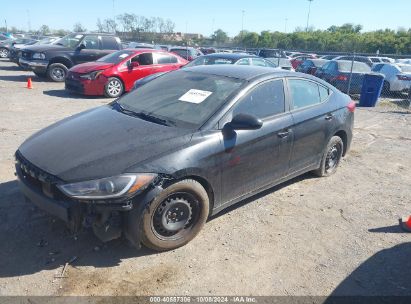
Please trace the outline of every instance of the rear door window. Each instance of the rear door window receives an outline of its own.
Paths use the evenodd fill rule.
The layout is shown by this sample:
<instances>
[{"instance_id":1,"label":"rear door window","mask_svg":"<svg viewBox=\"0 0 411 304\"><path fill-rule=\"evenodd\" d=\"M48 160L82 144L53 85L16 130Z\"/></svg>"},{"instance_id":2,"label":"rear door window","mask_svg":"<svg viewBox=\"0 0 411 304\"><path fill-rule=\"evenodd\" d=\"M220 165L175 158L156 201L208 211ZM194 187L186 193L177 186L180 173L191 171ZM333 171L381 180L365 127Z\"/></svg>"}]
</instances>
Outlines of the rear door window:
<instances>
[{"instance_id":1,"label":"rear door window","mask_svg":"<svg viewBox=\"0 0 411 304\"><path fill-rule=\"evenodd\" d=\"M118 50L119 48L119 43L117 43L117 41L115 37L107 36L102 36L101 40L102 42L102 48L105 50Z\"/></svg>"},{"instance_id":2,"label":"rear door window","mask_svg":"<svg viewBox=\"0 0 411 304\"><path fill-rule=\"evenodd\" d=\"M157 64L173 64L178 63L178 61L177 57L171 55L158 53L155 53L154 55L156 59Z\"/></svg>"},{"instance_id":3,"label":"rear door window","mask_svg":"<svg viewBox=\"0 0 411 304\"><path fill-rule=\"evenodd\" d=\"M325 91L323 86L311 81L300 79L289 79L288 81L293 109L299 109L309 107L314 105L319 104L327 99L329 92ZM320 86L321 88L321 94L320 91Z\"/></svg>"}]
</instances>

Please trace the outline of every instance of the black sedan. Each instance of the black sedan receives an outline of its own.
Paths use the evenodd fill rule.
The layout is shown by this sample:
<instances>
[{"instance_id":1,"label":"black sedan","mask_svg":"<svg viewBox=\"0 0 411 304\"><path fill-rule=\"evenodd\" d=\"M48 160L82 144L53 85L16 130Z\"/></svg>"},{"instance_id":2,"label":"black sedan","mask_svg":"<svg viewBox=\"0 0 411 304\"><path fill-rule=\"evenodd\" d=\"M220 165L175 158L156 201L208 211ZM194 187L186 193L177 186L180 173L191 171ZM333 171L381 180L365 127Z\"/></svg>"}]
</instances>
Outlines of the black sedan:
<instances>
[{"instance_id":1,"label":"black sedan","mask_svg":"<svg viewBox=\"0 0 411 304\"><path fill-rule=\"evenodd\" d=\"M273 63L263 58L253 55L245 53L215 53L207 55L201 56L190 62L184 67L192 67L202 65L219 65L223 64L244 65L249 65L276 68L278 66Z\"/></svg>"},{"instance_id":2,"label":"black sedan","mask_svg":"<svg viewBox=\"0 0 411 304\"><path fill-rule=\"evenodd\" d=\"M22 144L16 153L16 169L22 192L36 205L69 223L71 228L77 229L83 225L91 226L98 237L105 241L120 237L122 233L138 247L141 243L156 250L170 250L186 244L197 235L209 217L236 203L310 170L323 177L335 173L342 157L347 153L351 144L355 105L350 98L325 82L309 75L259 67L224 65L188 68L164 74L108 105L98 107L65 119L35 134Z\"/></svg>"}]
</instances>

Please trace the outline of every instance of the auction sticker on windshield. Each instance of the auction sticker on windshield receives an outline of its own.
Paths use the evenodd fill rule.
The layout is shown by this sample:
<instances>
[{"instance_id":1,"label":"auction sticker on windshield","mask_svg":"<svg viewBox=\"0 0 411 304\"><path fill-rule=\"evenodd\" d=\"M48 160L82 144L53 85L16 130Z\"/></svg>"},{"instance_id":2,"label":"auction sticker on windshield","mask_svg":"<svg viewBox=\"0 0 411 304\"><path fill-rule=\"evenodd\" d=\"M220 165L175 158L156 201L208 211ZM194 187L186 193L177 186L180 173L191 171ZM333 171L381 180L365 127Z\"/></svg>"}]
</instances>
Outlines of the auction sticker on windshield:
<instances>
[{"instance_id":1,"label":"auction sticker on windshield","mask_svg":"<svg viewBox=\"0 0 411 304\"><path fill-rule=\"evenodd\" d=\"M206 100L213 92L191 89L181 97L178 99L181 101L188 102L192 103L199 104Z\"/></svg>"}]
</instances>

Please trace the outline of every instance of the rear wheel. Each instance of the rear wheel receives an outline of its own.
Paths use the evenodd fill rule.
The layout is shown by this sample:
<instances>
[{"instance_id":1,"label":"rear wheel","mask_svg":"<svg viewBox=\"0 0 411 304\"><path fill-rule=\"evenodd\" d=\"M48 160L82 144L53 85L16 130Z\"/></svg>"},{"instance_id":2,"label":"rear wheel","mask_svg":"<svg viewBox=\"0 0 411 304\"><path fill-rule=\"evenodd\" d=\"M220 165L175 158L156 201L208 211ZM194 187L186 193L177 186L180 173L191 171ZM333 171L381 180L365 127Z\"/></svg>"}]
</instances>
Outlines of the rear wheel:
<instances>
[{"instance_id":1,"label":"rear wheel","mask_svg":"<svg viewBox=\"0 0 411 304\"><path fill-rule=\"evenodd\" d=\"M60 63L54 63L49 66L47 70L47 75L49 79L55 82L61 82L65 81L66 75L67 77L68 68L64 65Z\"/></svg>"},{"instance_id":2,"label":"rear wheel","mask_svg":"<svg viewBox=\"0 0 411 304\"><path fill-rule=\"evenodd\" d=\"M314 171L315 174L321 177L328 177L336 172L342 158L344 146L342 139L337 136L333 136L330 140L327 146L321 162L320 168Z\"/></svg>"},{"instance_id":3,"label":"rear wheel","mask_svg":"<svg viewBox=\"0 0 411 304\"><path fill-rule=\"evenodd\" d=\"M0 48L0 58L7 58L9 55L9 50L5 48Z\"/></svg>"},{"instance_id":4,"label":"rear wheel","mask_svg":"<svg viewBox=\"0 0 411 304\"><path fill-rule=\"evenodd\" d=\"M105 95L106 97L115 98L119 97L123 94L124 90L124 88L123 84L121 80L115 77L110 77L108 80L106 85L105 86Z\"/></svg>"},{"instance_id":5,"label":"rear wheel","mask_svg":"<svg viewBox=\"0 0 411 304\"><path fill-rule=\"evenodd\" d=\"M390 83L388 81L384 81L382 90L382 94L386 96L389 96L391 94L390 87Z\"/></svg>"},{"instance_id":6,"label":"rear wheel","mask_svg":"<svg viewBox=\"0 0 411 304\"><path fill-rule=\"evenodd\" d=\"M145 246L158 251L162 251L171 250L183 246L193 239L200 231L204 225L208 217L209 211L209 199L207 193L199 182L192 180L184 180L171 185L150 203L143 217L142 229L143 233L142 241Z\"/></svg>"}]
</instances>

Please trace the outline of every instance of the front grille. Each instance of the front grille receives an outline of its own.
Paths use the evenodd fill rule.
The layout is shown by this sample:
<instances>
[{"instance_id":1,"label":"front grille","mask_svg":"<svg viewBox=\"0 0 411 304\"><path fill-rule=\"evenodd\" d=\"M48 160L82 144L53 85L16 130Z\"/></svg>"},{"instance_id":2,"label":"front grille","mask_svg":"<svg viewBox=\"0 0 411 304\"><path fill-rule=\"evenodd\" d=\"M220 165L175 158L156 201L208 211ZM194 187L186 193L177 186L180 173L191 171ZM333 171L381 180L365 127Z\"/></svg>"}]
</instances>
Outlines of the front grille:
<instances>
[{"instance_id":1,"label":"front grille","mask_svg":"<svg viewBox=\"0 0 411 304\"><path fill-rule=\"evenodd\" d=\"M59 190L56 185L60 182L60 179L35 166L22 156L22 155L18 150L15 155L16 159L16 165L20 170L21 178L28 182L31 186L35 188L40 192L41 192L48 197L56 199L61 199L65 197Z\"/></svg>"}]
</instances>

